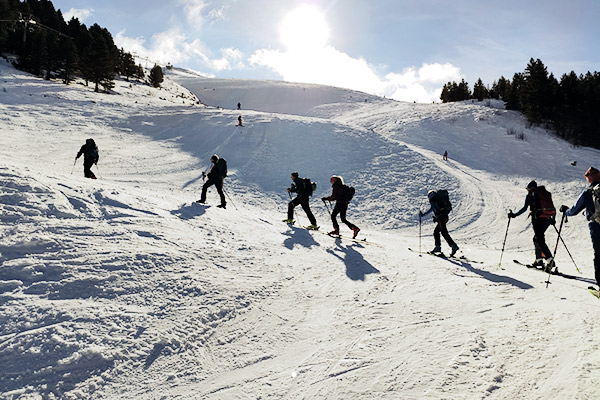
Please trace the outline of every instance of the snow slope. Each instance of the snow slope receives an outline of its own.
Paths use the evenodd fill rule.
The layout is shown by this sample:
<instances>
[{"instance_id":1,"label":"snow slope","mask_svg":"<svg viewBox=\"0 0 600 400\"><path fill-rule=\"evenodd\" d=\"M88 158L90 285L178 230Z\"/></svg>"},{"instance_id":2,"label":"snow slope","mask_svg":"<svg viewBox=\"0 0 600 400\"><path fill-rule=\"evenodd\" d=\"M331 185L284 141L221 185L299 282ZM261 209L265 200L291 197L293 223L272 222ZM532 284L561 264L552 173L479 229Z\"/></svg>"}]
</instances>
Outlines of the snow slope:
<instances>
[{"instance_id":1,"label":"snow slope","mask_svg":"<svg viewBox=\"0 0 600 400\"><path fill-rule=\"evenodd\" d=\"M578 277L572 281L554 275L546 289L546 275L515 265L511 259L533 259L530 222L523 216L511 222L501 268L498 264L507 222L506 211L522 207L527 182L534 179L551 189L556 204L571 204L586 184L581 174L598 160L599 151L569 146L540 128L528 128L521 115L503 110L497 103L414 104L402 103L335 88L285 83L206 79L173 70L161 91L135 83L119 82L113 95L97 94L80 85L67 86L31 77L1 62L0 67L0 377L0 399L103 399L368 398L411 399L597 398L599 384L598 302L584 290L593 281L592 252L583 216L571 218L563 229L565 240L583 274L578 274L562 246L556 254L560 270ZM417 210L424 209L427 191L442 187L449 189L454 206L449 230L469 260L445 260L407 250L433 247L431 221L424 221L420 243ZM324 235L331 223L319 198L330 193L328 178L340 173L357 191L348 215L368 242L349 241L343 224L341 241ZM286 189L292 170L319 182L312 205L322 232L312 232L282 224L288 200ZM196 205L202 184L201 174L214 152L228 159L228 210L218 209L215 188L209 189L208 206ZM80 159L74 167L74 156L88 136L100 144L99 180L83 179ZM553 248L557 233L548 230L548 242ZM525 135L524 141L507 134L508 130ZM449 151L450 161L441 161L442 151ZM295 215L305 225L307 218L301 211ZM246 126L236 128L238 114Z\"/></svg>"}]
</instances>

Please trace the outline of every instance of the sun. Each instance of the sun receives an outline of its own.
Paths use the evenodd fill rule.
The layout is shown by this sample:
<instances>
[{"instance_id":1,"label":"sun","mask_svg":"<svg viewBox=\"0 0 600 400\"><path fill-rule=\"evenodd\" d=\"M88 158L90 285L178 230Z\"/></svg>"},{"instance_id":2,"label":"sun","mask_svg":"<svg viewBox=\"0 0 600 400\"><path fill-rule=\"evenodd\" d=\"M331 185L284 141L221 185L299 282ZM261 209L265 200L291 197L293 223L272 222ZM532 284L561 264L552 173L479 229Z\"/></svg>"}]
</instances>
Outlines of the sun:
<instances>
[{"instance_id":1,"label":"sun","mask_svg":"<svg viewBox=\"0 0 600 400\"><path fill-rule=\"evenodd\" d=\"M329 28L325 20L323 13L313 6L305 5L292 11L286 15L281 25L281 39L288 49L292 51L297 51L315 50L323 48L327 44L329 33Z\"/></svg>"}]
</instances>

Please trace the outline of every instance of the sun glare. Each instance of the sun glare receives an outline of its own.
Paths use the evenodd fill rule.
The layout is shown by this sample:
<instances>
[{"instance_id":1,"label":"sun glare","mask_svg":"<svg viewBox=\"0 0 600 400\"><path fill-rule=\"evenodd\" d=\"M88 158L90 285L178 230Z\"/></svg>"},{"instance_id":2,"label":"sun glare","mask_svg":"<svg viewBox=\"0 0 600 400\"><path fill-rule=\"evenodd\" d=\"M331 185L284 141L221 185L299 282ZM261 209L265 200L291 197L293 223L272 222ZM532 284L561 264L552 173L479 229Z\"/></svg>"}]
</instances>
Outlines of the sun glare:
<instances>
[{"instance_id":1,"label":"sun glare","mask_svg":"<svg viewBox=\"0 0 600 400\"><path fill-rule=\"evenodd\" d=\"M283 42L289 50L294 51L298 50L302 51L319 49L324 47L327 43L329 32L329 28L322 13L314 7L306 5L298 8L288 13L282 22L281 27L281 38Z\"/></svg>"}]
</instances>

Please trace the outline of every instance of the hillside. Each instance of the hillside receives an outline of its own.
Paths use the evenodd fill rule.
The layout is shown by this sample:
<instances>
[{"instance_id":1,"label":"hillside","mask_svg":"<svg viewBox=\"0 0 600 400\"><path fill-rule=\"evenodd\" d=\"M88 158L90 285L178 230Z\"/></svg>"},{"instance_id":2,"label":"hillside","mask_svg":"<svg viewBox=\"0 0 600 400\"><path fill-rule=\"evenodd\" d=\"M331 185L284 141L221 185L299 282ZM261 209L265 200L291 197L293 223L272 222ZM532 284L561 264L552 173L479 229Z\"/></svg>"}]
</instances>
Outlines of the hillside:
<instances>
[{"instance_id":1,"label":"hillside","mask_svg":"<svg viewBox=\"0 0 600 400\"><path fill-rule=\"evenodd\" d=\"M533 260L531 223L523 216L511 222L501 268L498 264L507 223L506 212L522 207L526 185L532 178L551 189L556 204L572 204L585 185L582 173L599 159L599 151L569 146L542 129L527 127L524 118L493 103L415 104L398 102L335 88L285 83L206 79L173 70L161 91L137 83L118 82L113 95L102 95L78 84L67 86L31 77L0 62L0 358L0 399L110 399L361 398L418 399L593 398L600 383L597 302L585 289L593 282L592 252L584 217L572 217L563 229L565 240L583 274L579 274L562 246L556 254L560 271L577 276L573 281L555 275L546 289L546 275L513 264L512 259ZM454 207L449 228L466 259L445 260L407 250L433 247L433 223L424 220L420 243L417 210L424 209L428 190L448 188ZM342 240L323 235L332 226L320 198L330 193L328 179L338 173L357 190L347 218L361 227L365 242L347 240L350 231L342 225ZM311 204L322 231L313 233L283 224L292 170L319 183ZM219 209L215 189L209 189L207 207L196 204L202 185L201 175L214 152L228 159L227 210ZM75 154L89 136L101 147L97 181L83 179L81 160L73 164ZM548 230L548 242L553 249L557 233ZM306 224L306 216L297 209L298 222ZM524 141L506 132L524 133ZM245 127L234 126L241 114ZM440 159L446 149L451 160Z\"/></svg>"}]
</instances>

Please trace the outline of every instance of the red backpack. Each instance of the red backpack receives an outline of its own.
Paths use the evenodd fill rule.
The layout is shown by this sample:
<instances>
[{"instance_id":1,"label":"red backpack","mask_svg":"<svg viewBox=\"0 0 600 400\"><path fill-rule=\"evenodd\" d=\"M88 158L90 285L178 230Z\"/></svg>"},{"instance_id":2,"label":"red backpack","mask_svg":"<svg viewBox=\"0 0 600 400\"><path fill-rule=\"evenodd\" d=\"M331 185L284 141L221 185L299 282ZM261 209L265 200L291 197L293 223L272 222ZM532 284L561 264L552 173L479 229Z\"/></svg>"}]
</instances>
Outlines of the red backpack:
<instances>
[{"instance_id":1,"label":"red backpack","mask_svg":"<svg viewBox=\"0 0 600 400\"><path fill-rule=\"evenodd\" d=\"M551 193L546 190L544 186L540 186L534 189L535 196L537 200L535 206L534 214L536 218L554 218L556 214L556 210L553 203Z\"/></svg>"}]
</instances>

